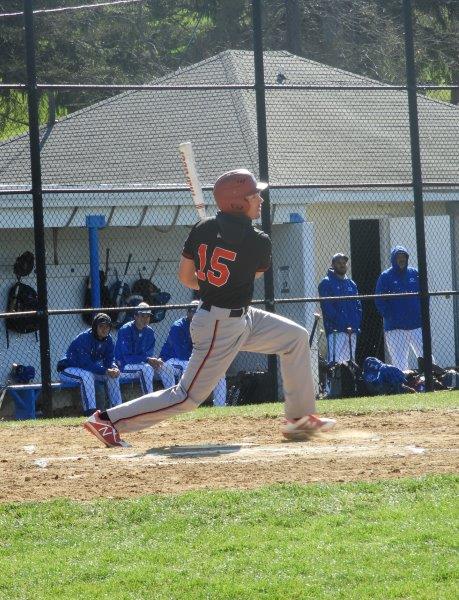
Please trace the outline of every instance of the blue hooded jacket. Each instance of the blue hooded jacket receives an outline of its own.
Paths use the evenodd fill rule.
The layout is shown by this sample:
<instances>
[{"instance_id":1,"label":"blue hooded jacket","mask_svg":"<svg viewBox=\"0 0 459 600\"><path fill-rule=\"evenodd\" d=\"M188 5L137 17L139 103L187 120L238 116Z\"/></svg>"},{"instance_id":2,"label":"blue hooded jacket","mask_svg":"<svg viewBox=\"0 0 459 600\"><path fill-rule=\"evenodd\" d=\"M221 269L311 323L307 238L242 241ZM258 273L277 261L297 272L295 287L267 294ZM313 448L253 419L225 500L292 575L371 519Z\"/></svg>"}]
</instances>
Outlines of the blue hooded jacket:
<instances>
[{"instance_id":1,"label":"blue hooded jacket","mask_svg":"<svg viewBox=\"0 0 459 600\"><path fill-rule=\"evenodd\" d=\"M58 370L60 371L68 367L80 368L96 374L104 375L107 369L117 365L114 364L114 342L109 334L107 338L100 340L95 336L92 329L88 329L77 336L71 343L65 355L58 363Z\"/></svg>"},{"instance_id":2,"label":"blue hooded jacket","mask_svg":"<svg viewBox=\"0 0 459 600\"><path fill-rule=\"evenodd\" d=\"M401 370L394 366L386 364L374 357L367 357L363 364L363 378L369 391L374 394L380 395L395 393L403 393L402 384L406 384L407 380L405 374Z\"/></svg>"},{"instance_id":3,"label":"blue hooded jacket","mask_svg":"<svg viewBox=\"0 0 459 600\"><path fill-rule=\"evenodd\" d=\"M421 322L420 301L418 297L399 297L392 299L384 298L376 299L375 302L378 312L382 315L384 322L384 330L388 331L396 329L411 330L421 327ZM398 246L394 247L391 253L391 261L392 267L382 272L377 282L375 293L419 292L419 278L418 271L414 268L408 266L402 271L398 266L395 259L396 254L400 252L405 253L408 260L409 256L407 249L403 246Z\"/></svg>"},{"instance_id":4,"label":"blue hooded jacket","mask_svg":"<svg viewBox=\"0 0 459 600\"><path fill-rule=\"evenodd\" d=\"M189 360L192 352L192 343L190 331L190 321L186 316L174 322L170 330L168 337L161 350L160 357L165 361L174 358L180 360Z\"/></svg>"},{"instance_id":5,"label":"blue hooded jacket","mask_svg":"<svg viewBox=\"0 0 459 600\"><path fill-rule=\"evenodd\" d=\"M153 329L149 326L144 327L141 331L137 328L134 321L130 321L124 325L119 329L115 349L115 358L121 370L128 364L140 364L146 362L148 358L154 356L155 338Z\"/></svg>"},{"instance_id":6,"label":"blue hooded jacket","mask_svg":"<svg viewBox=\"0 0 459 600\"><path fill-rule=\"evenodd\" d=\"M340 332L345 332L348 327L352 328L354 332L360 330L362 318L362 309L360 300L354 300L332 301L321 301L321 306L323 317L324 328L327 335L332 333L334 329ZM336 275L333 269L329 269L326 277L320 283L318 287L319 296L323 297L328 296L349 296L358 294L358 290L354 281L347 277L341 278Z\"/></svg>"}]
</instances>

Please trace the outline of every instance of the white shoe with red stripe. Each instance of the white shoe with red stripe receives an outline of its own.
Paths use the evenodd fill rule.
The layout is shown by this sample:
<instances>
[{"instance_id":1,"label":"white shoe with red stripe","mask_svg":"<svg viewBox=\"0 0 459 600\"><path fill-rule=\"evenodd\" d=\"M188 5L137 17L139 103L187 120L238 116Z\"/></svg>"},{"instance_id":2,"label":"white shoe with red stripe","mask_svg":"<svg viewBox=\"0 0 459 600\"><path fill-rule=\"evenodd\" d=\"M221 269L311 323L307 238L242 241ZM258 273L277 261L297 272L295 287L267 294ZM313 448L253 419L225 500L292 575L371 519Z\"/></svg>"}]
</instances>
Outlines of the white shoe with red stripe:
<instances>
[{"instance_id":1,"label":"white shoe with red stripe","mask_svg":"<svg viewBox=\"0 0 459 600\"><path fill-rule=\"evenodd\" d=\"M304 441L309 439L320 431L328 431L336 424L336 420L328 418L320 417L311 414L295 420L285 420L282 432L285 438L291 441Z\"/></svg>"},{"instance_id":2,"label":"white shoe with red stripe","mask_svg":"<svg viewBox=\"0 0 459 600\"><path fill-rule=\"evenodd\" d=\"M111 422L100 418L101 411L97 410L94 414L87 419L83 424L84 428L99 439L103 443L108 447L131 447L130 444L120 439L119 434L111 423Z\"/></svg>"}]
</instances>

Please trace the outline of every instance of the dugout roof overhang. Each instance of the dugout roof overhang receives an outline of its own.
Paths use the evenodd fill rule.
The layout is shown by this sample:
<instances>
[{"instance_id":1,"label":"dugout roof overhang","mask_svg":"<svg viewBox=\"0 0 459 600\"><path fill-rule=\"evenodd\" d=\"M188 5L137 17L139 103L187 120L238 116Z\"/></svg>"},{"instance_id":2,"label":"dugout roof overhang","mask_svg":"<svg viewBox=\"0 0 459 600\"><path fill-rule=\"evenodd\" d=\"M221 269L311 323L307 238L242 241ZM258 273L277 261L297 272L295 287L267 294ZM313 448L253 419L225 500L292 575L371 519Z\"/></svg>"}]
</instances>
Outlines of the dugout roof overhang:
<instances>
[{"instance_id":1,"label":"dugout roof overhang","mask_svg":"<svg viewBox=\"0 0 459 600\"><path fill-rule=\"evenodd\" d=\"M179 192L91 193L80 193L76 190L70 192L55 194L44 194L43 198L45 227L85 227L86 215L96 214L105 216L107 226L116 227L153 227L190 226L197 222L197 215L189 193ZM291 213L298 213L304 217L307 205L328 203L344 205L358 203L390 204L413 203L413 192L408 189L338 189L303 188L275 189L270 190L271 220L273 224L289 223ZM32 197L22 194L11 196L0 196L0 229L17 228L33 228ZM451 189L439 188L424 190L423 195L424 201L430 203L459 203L459 188ZM210 191L204 191L208 216L215 214L216 208Z\"/></svg>"}]
</instances>

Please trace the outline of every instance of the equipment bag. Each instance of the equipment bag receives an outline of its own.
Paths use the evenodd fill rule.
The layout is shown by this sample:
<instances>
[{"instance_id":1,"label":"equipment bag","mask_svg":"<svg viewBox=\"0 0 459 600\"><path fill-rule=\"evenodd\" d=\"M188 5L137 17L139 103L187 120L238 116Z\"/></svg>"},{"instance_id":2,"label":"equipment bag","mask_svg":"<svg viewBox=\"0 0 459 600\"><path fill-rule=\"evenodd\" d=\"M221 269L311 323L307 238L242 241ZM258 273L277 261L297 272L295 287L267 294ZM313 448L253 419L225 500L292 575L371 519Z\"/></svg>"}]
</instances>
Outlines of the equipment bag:
<instances>
[{"instance_id":1,"label":"equipment bag","mask_svg":"<svg viewBox=\"0 0 459 600\"><path fill-rule=\"evenodd\" d=\"M234 383L229 388L227 404L230 405L257 404L267 402L271 402L273 398L273 385L272 378L269 372L265 371L249 372L240 371L234 379Z\"/></svg>"},{"instance_id":2,"label":"equipment bag","mask_svg":"<svg viewBox=\"0 0 459 600\"><path fill-rule=\"evenodd\" d=\"M365 395L363 381L361 371L357 364L353 361L333 364L328 367L328 372L327 376L328 382L328 389L327 398L343 398L356 397L361 395Z\"/></svg>"},{"instance_id":3,"label":"equipment bag","mask_svg":"<svg viewBox=\"0 0 459 600\"><path fill-rule=\"evenodd\" d=\"M38 310L38 296L36 290L29 285L17 281L9 290L8 295L6 312L19 312L34 311ZM7 342L7 347L9 347L9 337L8 330L13 331L17 333L24 334L38 331L39 327L39 318L34 315L22 317L9 317L5 319L6 336Z\"/></svg>"}]
</instances>

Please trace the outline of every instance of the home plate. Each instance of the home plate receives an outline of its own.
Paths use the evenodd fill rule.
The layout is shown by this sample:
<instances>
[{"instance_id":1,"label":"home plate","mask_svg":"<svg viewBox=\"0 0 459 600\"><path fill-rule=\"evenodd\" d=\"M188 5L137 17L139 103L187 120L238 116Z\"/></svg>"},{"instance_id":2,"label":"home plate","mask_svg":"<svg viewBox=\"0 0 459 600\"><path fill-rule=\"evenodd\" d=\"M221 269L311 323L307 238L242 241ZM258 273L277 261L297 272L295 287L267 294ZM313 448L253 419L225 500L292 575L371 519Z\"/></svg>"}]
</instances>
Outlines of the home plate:
<instances>
[{"instance_id":1,"label":"home plate","mask_svg":"<svg viewBox=\"0 0 459 600\"><path fill-rule=\"evenodd\" d=\"M387 457L394 456L420 454L419 448L415 448L409 446L383 445L379 443L369 444L340 444L314 445L306 443L285 443L273 445L258 445L250 443L242 443L231 445L213 445L173 446L153 449L140 453L122 453L110 454L110 459L126 463L137 464L169 464L219 462L258 462L263 461L272 462L301 457L309 458L329 456L340 457L364 456L371 457L383 456Z\"/></svg>"}]
</instances>

